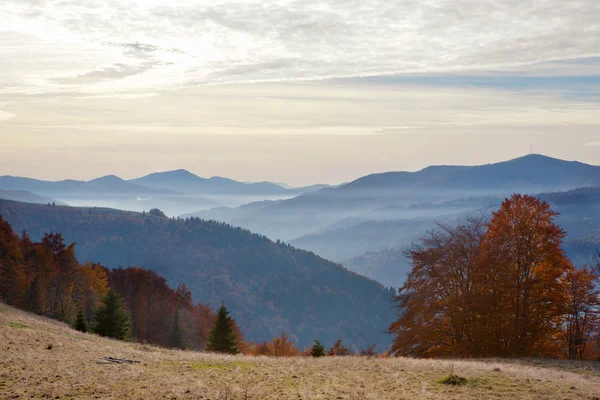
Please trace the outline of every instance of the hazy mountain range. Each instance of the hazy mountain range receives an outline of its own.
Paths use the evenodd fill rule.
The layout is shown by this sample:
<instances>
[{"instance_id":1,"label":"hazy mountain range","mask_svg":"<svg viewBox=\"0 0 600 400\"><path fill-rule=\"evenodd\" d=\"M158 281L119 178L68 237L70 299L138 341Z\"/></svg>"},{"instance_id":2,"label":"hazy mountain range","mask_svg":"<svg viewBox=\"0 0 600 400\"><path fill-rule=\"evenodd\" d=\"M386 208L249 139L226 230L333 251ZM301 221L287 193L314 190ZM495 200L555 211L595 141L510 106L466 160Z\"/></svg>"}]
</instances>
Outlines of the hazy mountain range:
<instances>
[{"instance_id":1,"label":"hazy mountain range","mask_svg":"<svg viewBox=\"0 0 600 400\"><path fill-rule=\"evenodd\" d=\"M189 214L209 219L219 219L235 225L240 225L273 238L289 241L314 232L346 218L377 219L403 219L421 216L431 216L433 211L445 214L456 208L450 204L448 211L440 210L439 204L469 197L477 198L493 196L505 196L515 192L524 193L556 192L587 186L600 186L600 167L574 162L569 162L539 155L530 155L509 161L481 166L432 166L416 172L392 172L369 175L338 187L324 189L292 198L254 207L245 206L228 210L222 208ZM427 203L437 205L428 209L422 205ZM379 212L379 218L372 215Z\"/></svg>"},{"instance_id":2,"label":"hazy mountain range","mask_svg":"<svg viewBox=\"0 0 600 400\"><path fill-rule=\"evenodd\" d=\"M221 205L240 205L253 201L271 198L288 198L321 189L329 185L314 185L303 188L286 188L269 182L251 183L241 182L221 177L203 178L185 170L153 173L137 179L125 180L112 174L88 181L67 180L50 181L10 176L0 176L0 190L25 191L38 196L49 196L65 203L82 206L108 206L123 209L140 211L158 207L171 216L214 207Z\"/></svg>"},{"instance_id":3,"label":"hazy mountain range","mask_svg":"<svg viewBox=\"0 0 600 400\"><path fill-rule=\"evenodd\" d=\"M162 209L167 215L196 216L208 220L223 221L311 251L388 285L399 286L408 268L407 260L401 255L404 249L439 222L452 223L469 212L487 215L497 207L505 197L515 192L538 194L560 212L559 222L568 232L568 254L579 262L584 262L595 245L599 233L595 192L600 185L600 167L533 154L504 162L477 166L432 166L416 172L390 172L369 175L339 186L318 185L296 189L290 189L270 182L248 183L219 177L203 178L184 170L154 173L137 179L126 181L112 175L87 182L73 181L47 182L24 178L0 177L0 189L23 190L43 196L49 196L72 205L95 205L134 210ZM179 210L197 211L177 214Z\"/></svg>"},{"instance_id":4,"label":"hazy mountain range","mask_svg":"<svg viewBox=\"0 0 600 400\"><path fill-rule=\"evenodd\" d=\"M600 167L577 162L569 162L539 155L529 155L514 160L480 166L432 166L416 172L393 172L369 175L339 187L326 189L285 200L254 203L235 208L221 207L190 214L204 218L220 220L287 241L297 247L307 249L385 284L396 286L401 284L410 265L401 252L437 223L452 223L466 214L488 215L497 208L505 197L515 192L539 195L562 214L557 221L568 233L568 254L581 264L588 259L600 229L597 206L596 192L600 186ZM575 243L588 243L587 247L575 246Z\"/></svg>"}]
</instances>

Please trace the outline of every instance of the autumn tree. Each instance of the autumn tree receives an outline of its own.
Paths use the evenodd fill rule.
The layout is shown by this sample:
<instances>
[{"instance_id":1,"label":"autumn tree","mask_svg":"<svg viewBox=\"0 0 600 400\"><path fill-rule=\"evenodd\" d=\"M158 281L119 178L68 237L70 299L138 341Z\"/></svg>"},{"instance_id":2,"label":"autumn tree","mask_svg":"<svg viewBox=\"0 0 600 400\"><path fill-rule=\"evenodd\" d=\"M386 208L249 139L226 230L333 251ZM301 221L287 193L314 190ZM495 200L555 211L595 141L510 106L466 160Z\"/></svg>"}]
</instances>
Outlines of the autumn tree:
<instances>
[{"instance_id":1,"label":"autumn tree","mask_svg":"<svg viewBox=\"0 0 600 400\"><path fill-rule=\"evenodd\" d=\"M310 350L310 353L312 357L322 357L326 355L325 353L325 349L324 347L319 340L315 340Z\"/></svg>"},{"instance_id":2,"label":"autumn tree","mask_svg":"<svg viewBox=\"0 0 600 400\"><path fill-rule=\"evenodd\" d=\"M470 217L455 226L440 225L425 236L406 253L412 261L412 269L397 298L398 306L401 310L399 319L390 326L389 332L396 335L392 348L392 352L419 357L467 356L479 353L476 347L476 337L478 333L473 330L476 311L474 307L475 295L475 273L481 260L480 253L481 244L486 231L485 221L481 218Z\"/></svg>"},{"instance_id":3,"label":"autumn tree","mask_svg":"<svg viewBox=\"0 0 600 400\"><path fill-rule=\"evenodd\" d=\"M0 214L0 299L10 305L17 305L24 294L24 283L25 279L22 264L22 255L20 249L18 235L15 234L10 224L3 219Z\"/></svg>"},{"instance_id":4,"label":"autumn tree","mask_svg":"<svg viewBox=\"0 0 600 400\"><path fill-rule=\"evenodd\" d=\"M234 322L230 315L224 303L222 303L217 313L217 317L213 328L210 333L209 339L206 348L207 351L213 352L235 354L239 353L234 326Z\"/></svg>"},{"instance_id":5,"label":"autumn tree","mask_svg":"<svg viewBox=\"0 0 600 400\"><path fill-rule=\"evenodd\" d=\"M567 352L568 359L582 359L589 346L593 334L596 333L599 327L600 311L600 273L597 269L586 266L581 269L571 269L566 276L566 282L568 298L565 322L565 337Z\"/></svg>"},{"instance_id":6,"label":"autumn tree","mask_svg":"<svg viewBox=\"0 0 600 400\"><path fill-rule=\"evenodd\" d=\"M396 335L392 348L396 354L423 357L457 356L462 357L488 356L509 357L560 355L564 344L564 322L569 302L568 277L573 267L560 247L565 234L554 222L557 214L551 210L548 204L533 197L517 195L505 200L487 225L480 219L469 219L453 227L441 226L427 235L407 253L412 260L412 269L397 298L401 312L397 321L390 326L389 332Z\"/></svg>"},{"instance_id":7,"label":"autumn tree","mask_svg":"<svg viewBox=\"0 0 600 400\"><path fill-rule=\"evenodd\" d=\"M482 246L483 262L479 277L482 291L477 303L482 306L481 315L491 319L482 321L481 330L487 339L486 348L495 356L541 356L559 353L561 325L567 299L564 278L572 266L560 246L566 233L554 223L557 213L553 212L548 204L532 196L516 194L503 202L499 210L494 213Z\"/></svg>"},{"instance_id":8,"label":"autumn tree","mask_svg":"<svg viewBox=\"0 0 600 400\"><path fill-rule=\"evenodd\" d=\"M99 335L121 340L127 340L129 336L130 326L130 319L128 314L123 307L122 300L113 290L109 290L102 302L95 312L95 320L94 331Z\"/></svg>"}]
</instances>

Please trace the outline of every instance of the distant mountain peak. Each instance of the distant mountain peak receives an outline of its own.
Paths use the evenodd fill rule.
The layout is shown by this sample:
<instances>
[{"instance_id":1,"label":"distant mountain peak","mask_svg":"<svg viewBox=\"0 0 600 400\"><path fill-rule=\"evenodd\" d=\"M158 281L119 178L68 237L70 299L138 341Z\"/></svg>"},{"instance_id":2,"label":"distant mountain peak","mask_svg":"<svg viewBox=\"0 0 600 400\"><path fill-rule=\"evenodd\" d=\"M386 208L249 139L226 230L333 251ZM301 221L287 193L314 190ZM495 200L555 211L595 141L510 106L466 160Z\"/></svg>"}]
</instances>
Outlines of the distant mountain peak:
<instances>
[{"instance_id":1,"label":"distant mountain peak","mask_svg":"<svg viewBox=\"0 0 600 400\"><path fill-rule=\"evenodd\" d=\"M582 162L565 160L541 154L532 153L534 154L529 154L506 161L497 164L522 164L527 166L536 167L543 167L551 165L557 166L572 165L589 166L591 165Z\"/></svg>"},{"instance_id":2,"label":"distant mountain peak","mask_svg":"<svg viewBox=\"0 0 600 400\"><path fill-rule=\"evenodd\" d=\"M125 181L121 178L115 175L106 175L89 181L89 183L108 183L123 182Z\"/></svg>"},{"instance_id":3,"label":"distant mountain peak","mask_svg":"<svg viewBox=\"0 0 600 400\"><path fill-rule=\"evenodd\" d=\"M177 170L167 171L163 172L163 174L177 175L182 176L191 176L198 177L197 175L185 169L175 169Z\"/></svg>"}]
</instances>

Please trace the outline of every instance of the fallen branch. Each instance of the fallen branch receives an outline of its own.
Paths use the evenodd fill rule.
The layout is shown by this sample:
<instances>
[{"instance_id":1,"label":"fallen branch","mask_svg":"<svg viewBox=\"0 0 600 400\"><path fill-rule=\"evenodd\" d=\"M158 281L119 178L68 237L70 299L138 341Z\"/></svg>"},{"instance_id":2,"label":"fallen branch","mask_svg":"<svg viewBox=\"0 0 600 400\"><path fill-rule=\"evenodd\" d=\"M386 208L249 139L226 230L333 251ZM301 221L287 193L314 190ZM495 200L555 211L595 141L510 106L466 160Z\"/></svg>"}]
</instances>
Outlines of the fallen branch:
<instances>
[{"instance_id":1,"label":"fallen branch","mask_svg":"<svg viewBox=\"0 0 600 400\"><path fill-rule=\"evenodd\" d=\"M104 362L98 362L98 364L122 364L126 363L131 364L138 364L141 362L140 361L125 359L105 356L101 358L106 361Z\"/></svg>"}]
</instances>

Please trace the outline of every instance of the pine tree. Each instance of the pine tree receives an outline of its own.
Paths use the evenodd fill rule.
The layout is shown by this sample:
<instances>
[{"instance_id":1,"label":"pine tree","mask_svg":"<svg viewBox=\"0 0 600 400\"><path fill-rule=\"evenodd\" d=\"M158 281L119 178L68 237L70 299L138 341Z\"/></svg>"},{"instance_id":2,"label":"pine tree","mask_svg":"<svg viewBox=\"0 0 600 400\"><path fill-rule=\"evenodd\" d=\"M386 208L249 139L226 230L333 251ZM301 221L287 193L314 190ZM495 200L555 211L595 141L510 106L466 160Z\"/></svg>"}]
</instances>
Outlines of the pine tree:
<instances>
[{"instance_id":1,"label":"pine tree","mask_svg":"<svg viewBox=\"0 0 600 400\"><path fill-rule=\"evenodd\" d=\"M206 350L212 352L235 354L239 353L234 326L234 322L229 315L229 312L223 303L222 304L217 313L217 318L213 328L210 334Z\"/></svg>"},{"instance_id":2,"label":"pine tree","mask_svg":"<svg viewBox=\"0 0 600 400\"><path fill-rule=\"evenodd\" d=\"M96 323L94 329L95 332L100 335L121 340L127 340L128 338L130 325L130 319L128 313L124 310L121 298L110 289L104 298L101 305L95 310L95 319Z\"/></svg>"},{"instance_id":3,"label":"pine tree","mask_svg":"<svg viewBox=\"0 0 600 400\"><path fill-rule=\"evenodd\" d=\"M325 349L324 347L319 340L315 340L313 345L311 348L310 352L313 357L320 357L325 356Z\"/></svg>"},{"instance_id":4,"label":"pine tree","mask_svg":"<svg viewBox=\"0 0 600 400\"><path fill-rule=\"evenodd\" d=\"M31 312L42 315L45 313L45 293L39 280L37 275L33 280L28 289L26 293L25 302L25 309Z\"/></svg>"},{"instance_id":5,"label":"pine tree","mask_svg":"<svg viewBox=\"0 0 600 400\"><path fill-rule=\"evenodd\" d=\"M75 329L79 331L84 333L88 332L88 325L84 314L82 310L79 310L77 314L76 319L74 326Z\"/></svg>"},{"instance_id":6,"label":"pine tree","mask_svg":"<svg viewBox=\"0 0 600 400\"><path fill-rule=\"evenodd\" d=\"M182 349L182 338L179 320L179 310L177 309L175 313L174 320L173 328L170 340L170 343L169 343L172 348L178 348Z\"/></svg>"}]
</instances>

